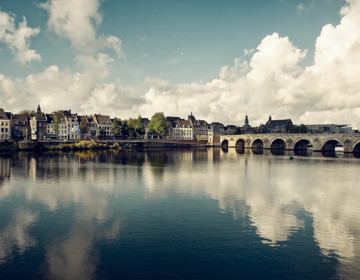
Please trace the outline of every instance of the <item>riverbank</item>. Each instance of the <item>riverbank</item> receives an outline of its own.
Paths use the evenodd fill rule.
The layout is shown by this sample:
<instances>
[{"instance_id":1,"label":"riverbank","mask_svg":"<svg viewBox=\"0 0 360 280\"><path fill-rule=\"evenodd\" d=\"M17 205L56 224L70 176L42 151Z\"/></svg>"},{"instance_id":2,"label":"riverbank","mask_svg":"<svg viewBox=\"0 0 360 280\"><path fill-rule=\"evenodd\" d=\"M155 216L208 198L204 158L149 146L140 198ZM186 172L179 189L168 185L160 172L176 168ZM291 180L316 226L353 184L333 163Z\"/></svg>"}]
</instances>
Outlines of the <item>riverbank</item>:
<instances>
[{"instance_id":1,"label":"riverbank","mask_svg":"<svg viewBox=\"0 0 360 280\"><path fill-rule=\"evenodd\" d=\"M208 147L207 142L205 141L167 140L163 139L139 140L129 140L120 140L84 141L71 142L57 141L39 141L35 142L29 141L22 141L18 142L14 141L0 142L0 151L6 151L30 150L39 151L70 151L93 150L137 150L157 148L179 148L202 147Z\"/></svg>"}]
</instances>

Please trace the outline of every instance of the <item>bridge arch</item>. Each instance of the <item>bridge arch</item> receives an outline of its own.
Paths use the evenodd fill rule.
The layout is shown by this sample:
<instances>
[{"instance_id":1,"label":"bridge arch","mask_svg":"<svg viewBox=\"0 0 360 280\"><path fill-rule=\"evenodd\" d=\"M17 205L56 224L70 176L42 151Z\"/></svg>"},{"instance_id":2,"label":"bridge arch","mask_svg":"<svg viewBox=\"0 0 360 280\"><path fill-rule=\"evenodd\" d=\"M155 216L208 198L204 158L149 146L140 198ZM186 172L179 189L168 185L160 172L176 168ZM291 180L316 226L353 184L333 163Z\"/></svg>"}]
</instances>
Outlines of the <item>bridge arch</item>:
<instances>
[{"instance_id":1,"label":"bridge arch","mask_svg":"<svg viewBox=\"0 0 360 280\"><path fill-rule=\"evenodd\" d=\"M336 138L329 138L331 139L326 139L323 143L322 147L322 151L327 152L335 152L335 148L338 146L340 146L344 147L344 143L338 139Z\"/></svg>"},{"instance_id":2,"label":"bridge arch","mask_svg":"<svg viewBox=\"0 0 360 280\"><path fill-rule=\"evenodd\" d=\"M294 141L294 145L293 149L296 150L307 150L309 146L313 146L313 144L311 140L307 138L299 138Z\"/></svg>"},{"instance_id":3,"label":"bridge arch","mask_svg":"<svg viewBox=\"0 0 360 280\"><path fill-rule=\"evenodd\" d=\"M221 147L225 149L227 149L229 146L229 140L225 139L221 142Z\"/></svg>"},{"instance_id":4,"label":"bridge arch","mask_svg":"<svg viewBox=\"0 0 360 280\"><path fill-rule=\"evenodd\" d=\"M352 150L354 153L360 153L360 140L356 142L355 143Z\"/></svg>"},{"instance_id":5,"label":"bridge arch","mask_svg":"<svg viewBox=\"0 0 360 280\"><path fill-rule=\"evenodd\" d=\"M252 141L251 146L251 148L262 149L264 147L264 143L263 140L259 139L261 138L256 138Z\"/></svg>"},{"instance_id":6,"label":"bridge arch","mask_svg":"<svg viewBox=\"0 0 360 280\"><path fill-rule=\"evenodd\" d=\"M241 138L237 139L237 140L235 144L235 148L237 152L243 153L245 149L245 140Z\"/></svg>"},{"instance_id":7,"label":"bridge arch","mask_svg":"<svg viewBox=\"0 0 360 280\"><path fill-rule=\"evenodd\" d=\"M272 149L278 149L285 150L286 148L286 144L285 140L284 140L281 138L277 138L275 139L271 142L270 147Z\"/></svg>"}]
</instances>

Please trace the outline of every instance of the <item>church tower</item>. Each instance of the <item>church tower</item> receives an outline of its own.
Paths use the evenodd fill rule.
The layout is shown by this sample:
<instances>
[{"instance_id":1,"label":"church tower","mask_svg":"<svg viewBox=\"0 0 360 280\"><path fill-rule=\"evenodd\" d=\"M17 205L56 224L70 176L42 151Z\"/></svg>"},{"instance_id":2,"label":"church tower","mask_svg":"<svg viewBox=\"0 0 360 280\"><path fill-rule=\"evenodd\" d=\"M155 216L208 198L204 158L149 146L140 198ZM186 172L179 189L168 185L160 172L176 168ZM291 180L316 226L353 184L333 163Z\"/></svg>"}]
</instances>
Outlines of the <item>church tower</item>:
<instances>
[{"instance_id":1,"label":"church tower","mask_svg":"<svg viewBox=\"0 0 360 280\"><path fill-rule=\"evenodd\" d=\"M248 116L246 114L245 121L245 126L249 126Z\"/></svg>"},{"instance_id":2,"label":"church tower","mask_svg":"<svg viewBox=\"0 0 360 280\"><path fill-rule=\"evenodd\" d=\"M40 115L41 114L41 110L40 105L39 103L37 109L37 114Z\"/></svg>"}]
</instances>

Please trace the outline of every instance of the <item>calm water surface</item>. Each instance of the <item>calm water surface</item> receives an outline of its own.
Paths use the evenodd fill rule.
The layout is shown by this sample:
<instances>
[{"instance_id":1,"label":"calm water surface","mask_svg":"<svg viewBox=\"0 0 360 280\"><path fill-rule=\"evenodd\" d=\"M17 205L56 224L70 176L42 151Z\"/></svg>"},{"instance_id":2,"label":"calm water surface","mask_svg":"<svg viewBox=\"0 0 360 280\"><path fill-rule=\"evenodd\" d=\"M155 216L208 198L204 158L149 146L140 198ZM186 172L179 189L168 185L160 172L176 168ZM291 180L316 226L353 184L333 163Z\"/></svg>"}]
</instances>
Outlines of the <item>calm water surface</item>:
<instances>
[{"instance_id":1,"label":"calm water surface","mask_svg":"<svg viewBox=\"0 0 360 280\"><path fill-rule=\"evenodd\" d=\"M42 155L22 153L0 157L0 279L298 279L360 279L360 159L353 156L327 157L320 154L297 156L291 161L288 154L273 155L269 151L259 154L249 151L240 154L235 150L204 149L196 150L155 151L143 153L117 153L109 152Z\"/></svg>"}]
</instances>

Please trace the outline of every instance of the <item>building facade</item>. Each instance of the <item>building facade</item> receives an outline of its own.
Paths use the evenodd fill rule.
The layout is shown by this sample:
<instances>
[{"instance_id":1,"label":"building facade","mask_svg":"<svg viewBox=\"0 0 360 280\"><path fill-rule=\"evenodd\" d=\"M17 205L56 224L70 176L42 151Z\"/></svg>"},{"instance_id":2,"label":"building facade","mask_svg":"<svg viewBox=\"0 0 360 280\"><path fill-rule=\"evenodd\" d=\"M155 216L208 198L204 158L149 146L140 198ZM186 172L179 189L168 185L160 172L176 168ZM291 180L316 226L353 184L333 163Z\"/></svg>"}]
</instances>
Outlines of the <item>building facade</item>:
<instances>
[{"instance_id":1,"label":"building facade","mask_svg":"<svg viewBox=\"0 0 360 280\"><path fill-rule=\"evenodd\" d=\"M10 140L11 138L12 129L11 126L11 122L10 117L11 119L11 114L4 111L3 108L0 108L0 141L6 140Z\"/></svg>"}]
</instances>

